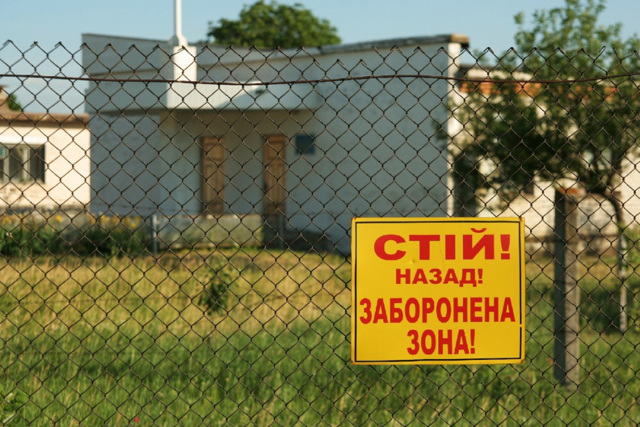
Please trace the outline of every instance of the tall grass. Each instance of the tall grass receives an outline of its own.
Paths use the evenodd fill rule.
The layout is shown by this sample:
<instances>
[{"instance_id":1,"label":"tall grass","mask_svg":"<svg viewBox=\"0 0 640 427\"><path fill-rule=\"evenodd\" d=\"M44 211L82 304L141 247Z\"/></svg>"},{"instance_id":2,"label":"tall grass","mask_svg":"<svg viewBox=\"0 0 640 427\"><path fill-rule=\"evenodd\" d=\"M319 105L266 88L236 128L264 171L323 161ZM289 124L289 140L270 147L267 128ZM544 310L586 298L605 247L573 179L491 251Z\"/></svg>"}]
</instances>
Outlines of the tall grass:
<instances>
[{"instance_id":1,"label":"tall grass","mask_svg":"<svg viewBox=\"0 0 640 427\"><path fill-rule=\"evenodd\" d=\"M5 414L9 423L37 425L123 425L138 418L142 424L176 425L315 424L344 425L435 423L475 424L481 422L583 424L640 423L639 334L633 331L621 336L611 325L616 314L607 310L605 295L615 295L615 282L604 263L583 266L582 383L573 393L563 388L553 379L553 318L549 261L542 259L528 265L527 362L523 365L463 366L352 366L349 362L350 317L349 262L340 256L239 249L225 252L189 252L152 257L110 259L66 257L59 260L48 258L0 260L0 392L15 399ZM225 311L206 315L207 307L199 305L213 266L226 259L241 273L230 287Z\"/></svg>"}]
</instances>

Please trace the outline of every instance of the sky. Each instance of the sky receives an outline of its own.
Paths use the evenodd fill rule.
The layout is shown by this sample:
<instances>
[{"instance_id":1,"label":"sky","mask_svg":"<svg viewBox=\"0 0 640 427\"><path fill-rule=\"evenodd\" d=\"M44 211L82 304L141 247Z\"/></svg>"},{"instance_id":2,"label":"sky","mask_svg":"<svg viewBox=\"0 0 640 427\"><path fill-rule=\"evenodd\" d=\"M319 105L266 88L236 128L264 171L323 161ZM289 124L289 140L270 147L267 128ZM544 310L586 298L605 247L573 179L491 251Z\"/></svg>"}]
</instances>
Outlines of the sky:
<instances>
[{"instance_id":1,"label":"sky","mask_svg":"<svg viewBox=\"0 0 640 427\"><path fill-rule=\"evenodd\" d=\"M280 3L300 3L319 17L328 19L337 29L344 44L385 39L455 33L469 36L471 50L482 50L490 46L497 53L511 47L516 29L513 16L522 10L528 17L537 9L547 9L564 5L564 0L491 0L487 1L471 0L280 0ZM105 34L164 40L168 40L173 34L173 0L28 0L12 1L4 0L0 33L0 73L6 73L9 63L14 74L33 68L33 64L19 60L20 52L31 49L31 56L45 60L45 53L35 54L34 50L50 51L60 42L65 48L57 47L57 53L63 58L62 51L78 52L83 33ZM232 0L183 0L183 33L191 43L204 39L210 22L222 18L235 19L244 5L251 2ZM602 17L602 24L623 23L623 36L627 37L640 32L640 8L637 0L610 0ZM28 91L14 79L0 78L0 84L17 91L18 95L37 110L47 109L59 110L80 108L77 93L67 94L74 100L55 103L53 94L39 93L36 85ZM64 67L65 72L81 73L79 68L71 64ZM33 102L38 93L38 102ZM52 99L48 102L41 101L48 98ZM5 44L10 39L13 44Z\"/></svg>"}]
</instances>

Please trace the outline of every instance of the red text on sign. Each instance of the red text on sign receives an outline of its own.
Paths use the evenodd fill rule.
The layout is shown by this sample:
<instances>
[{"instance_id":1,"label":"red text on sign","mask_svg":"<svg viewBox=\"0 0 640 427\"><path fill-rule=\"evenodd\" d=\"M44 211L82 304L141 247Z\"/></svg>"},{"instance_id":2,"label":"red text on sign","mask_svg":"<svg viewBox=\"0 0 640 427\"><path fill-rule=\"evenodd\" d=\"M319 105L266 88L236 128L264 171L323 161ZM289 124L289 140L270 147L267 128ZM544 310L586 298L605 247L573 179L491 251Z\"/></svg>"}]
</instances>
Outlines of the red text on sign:
<instances>
[{"instance_id":1,"label":"red text on sign","mask_svg":"<svg viewBox=\"0 0 640 427\"><path fill-rule=\"evenodd\" d=\"M501 250L499 259L506 260L510 259L511 235L507 234L486 234L478 236L478 233L483 233L485 229L477 230L472 228L471 231L476 234L449 235L429 234L410 234L408 238L395 234L386 234L377 238L374 244L374 252L381 260L394 261L404 258L411 244L418 248L419 260L430 260L432 256L432 248L434 243L441 242L445 260L454 260L460 258L464 260L470 260L478 258L488 260L496 260L496 246ZM457 244L461 244L461 254L457 254Z\"/></svg>"},{"instance_id":2,"label":"red text on sign","mask_svg":"<svg viewBox=\"0 0 640 427\"><path fill-rule=\"evenodd\" d=\"M468 268L462 269L458 272L454 269L443 270L435 268L427 270L420 268L414 269L404 268L404 269L395 269L396 284L456 284L462 287L465 285L471 285L475 287L483 282L483 268L475 269Z\"/></svg>"},{"instance_id":3,"label":"red text on sign","mask_svg":"<svg viewBox=\"0 0 640 427\"><path fill-rule=\"evenodd\" d=\"M439 323L456 322L515 322L514 309L511 298L483 297L442 298L436 299L426 297L424 298L410 298L406 299L400 298L380 298L373 300L366 298L361 299L359 303L363 314L359 317L359 321L364 324L375 323L401 323L405 321L409 323L426 323L435 317Z\"/></svg>"},{"instance_id":4,"label":"red text on sign","mask_svg":"<svg viewBox=\"0 0 640 427\"><path fill-rule=\"evenodd\" d=\"M417 355L421 353L425 355L434 355L432 354L442 355L475 354L475 329L467 331L463 329L457 330L448 329L444 330L430 330L426 329L421 333L416 330L409 330L407 335L410 339L410 345L407 349L408 354L413 355Z\"/></svg>"}]
</instances>

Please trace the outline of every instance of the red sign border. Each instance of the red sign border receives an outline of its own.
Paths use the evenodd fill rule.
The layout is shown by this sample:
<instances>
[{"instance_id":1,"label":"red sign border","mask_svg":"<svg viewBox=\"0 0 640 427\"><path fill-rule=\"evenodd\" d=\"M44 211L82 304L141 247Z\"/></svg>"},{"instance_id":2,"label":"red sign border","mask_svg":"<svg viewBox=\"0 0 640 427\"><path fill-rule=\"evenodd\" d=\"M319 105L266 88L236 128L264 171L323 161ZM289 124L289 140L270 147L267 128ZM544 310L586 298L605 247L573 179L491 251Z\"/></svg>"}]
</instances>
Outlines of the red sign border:
<instances>
[{"instance_id":1,"label":"red sign border","mask_svg":"<svg viewBox=\"0 0 640 427\"><path fill-rule=\"evenodd\" d=\"M524 218L496 218L458 219L426 218L419 219L399 218L353 218L352 223L352 299L351 320L352 330L351 363L356 364L416 364L420 362L446 362L450 364L457 362L468 362L465 364L496 364L513 362L522 363L525 359L523 342L525 331L525 319L522 314L526 309L524 290L525 272L523 256L524 248ZM444 223L465 223L474 224L483 223L505 223L518 225L518 247L520 284L519 289L520 324L519 333L519 357L464 358L445 359L441 358L374 360L357 360L357 324L358 306L354 303L357 299L357 234L359 225L381 224Z\"/></svg>"}]
</instances>

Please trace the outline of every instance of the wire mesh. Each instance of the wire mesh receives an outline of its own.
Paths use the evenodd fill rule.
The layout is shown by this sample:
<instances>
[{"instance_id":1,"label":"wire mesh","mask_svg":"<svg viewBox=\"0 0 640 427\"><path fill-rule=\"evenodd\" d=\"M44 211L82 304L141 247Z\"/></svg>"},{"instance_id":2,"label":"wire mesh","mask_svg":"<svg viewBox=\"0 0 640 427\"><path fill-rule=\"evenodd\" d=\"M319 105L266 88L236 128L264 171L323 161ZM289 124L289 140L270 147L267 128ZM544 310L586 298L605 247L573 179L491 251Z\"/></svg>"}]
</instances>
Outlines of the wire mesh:
<instances>
[{"instance_id":1,"label":"wire mesh","mask_svg":"<svg viewBox=\"0 0 640 427\"><path fill-rule=\"evenodd\" d=\"M87 35L81 50L33 45L24 50L7 41L0 50L0 171L0 419L4 424L78 424L333 425L531 423L595 424L640 424L638 300L638 137L637 56L618 56L606 62L583 53L544 58L537 52L476 59L456 37L398 41L374 48L358 45L308 50L267 51L211 46L175 47ZM523 365L423 366L355 366L350 364L350 219L364 217L524 216L527 233L527 359Z\"/></svg>"}]
</instances>

